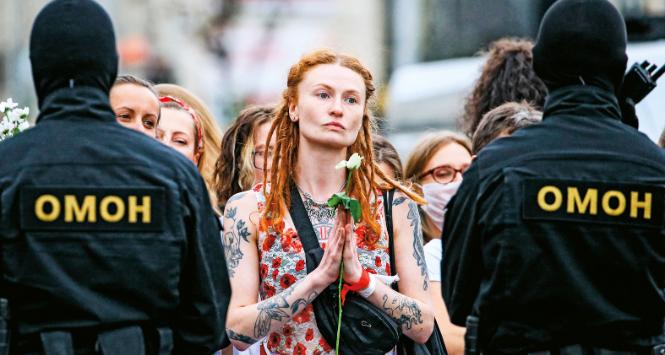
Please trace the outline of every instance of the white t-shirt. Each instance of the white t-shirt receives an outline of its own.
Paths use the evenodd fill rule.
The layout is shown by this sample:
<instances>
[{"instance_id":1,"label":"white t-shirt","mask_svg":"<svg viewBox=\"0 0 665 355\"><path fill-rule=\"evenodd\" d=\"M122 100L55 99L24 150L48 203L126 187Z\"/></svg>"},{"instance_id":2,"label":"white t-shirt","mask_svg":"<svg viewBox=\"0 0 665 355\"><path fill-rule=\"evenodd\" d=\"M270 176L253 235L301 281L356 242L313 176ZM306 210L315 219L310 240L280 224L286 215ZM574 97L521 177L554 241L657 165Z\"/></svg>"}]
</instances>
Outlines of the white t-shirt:
<instances>
[{"instance_id":1,"label":"white t-shirt","mask_svg":"<svg viewBox=\"0 0 665 355\"><path fill-rule=\"evenodd\" d=\"M430 280L431 281L441 282L441 272L442 250L442 239L433 239L424 246L425 259L427 267Z\"/></svg>"}]
</instances>

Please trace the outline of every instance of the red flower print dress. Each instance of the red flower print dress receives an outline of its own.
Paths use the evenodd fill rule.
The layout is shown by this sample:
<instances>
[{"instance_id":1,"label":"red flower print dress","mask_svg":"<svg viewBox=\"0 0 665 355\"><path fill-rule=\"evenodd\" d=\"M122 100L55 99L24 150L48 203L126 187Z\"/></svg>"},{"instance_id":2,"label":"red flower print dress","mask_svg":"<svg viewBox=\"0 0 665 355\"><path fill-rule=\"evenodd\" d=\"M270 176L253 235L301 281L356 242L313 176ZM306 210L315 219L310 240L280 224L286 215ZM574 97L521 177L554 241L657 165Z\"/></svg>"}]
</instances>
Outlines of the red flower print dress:
<instances>
[{"instance_id":1,"label":"red flower print dress","mask_svg":"<svg viewBox=\"0 0 665 355\"><path fill-rule=\"evenodd\" d=\"M278 232L259 227L258 243L260 266L260 299L265 300L285 290L307 275L303 247L290 217L284 219L283 230ZM280 331L269 333L262 345L273 354L334 354L334 344L328 344L320 333L317 327L311 303L284 325ZM358 252L361 264L368 272L383 275L390 275L390 264L388 237L385 227L382 199L380 193L374 202L379 211L377 219L382 227L382 234L378 237L364 223L356 226ZM309 194L301 192L306 210L321 244L324 249L335 222L336 210L328 207L326 203L313 200ZM254 187L259 211L262 214L265 204L265 198L260 184Z\"/></svg>"}]
</instances>

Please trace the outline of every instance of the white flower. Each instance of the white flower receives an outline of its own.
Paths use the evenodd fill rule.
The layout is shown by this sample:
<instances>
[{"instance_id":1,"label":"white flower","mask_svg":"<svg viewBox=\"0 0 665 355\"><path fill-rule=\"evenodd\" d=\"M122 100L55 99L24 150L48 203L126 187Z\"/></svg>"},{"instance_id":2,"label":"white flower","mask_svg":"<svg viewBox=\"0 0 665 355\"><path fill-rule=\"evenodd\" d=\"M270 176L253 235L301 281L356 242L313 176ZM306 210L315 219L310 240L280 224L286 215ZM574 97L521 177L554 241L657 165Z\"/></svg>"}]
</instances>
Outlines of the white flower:
<instances>
[{"instance_id":1,"label":"white flower","mask_svg":"<svg viewBox=\"0 0 665 355\"><path fill-rule=\"evenodd\" d=\"M360 167L361 162L363 158L358 153L354 153L349 159L346 166L347 166L348 169L354 170Z\"/></svg>"},{"instance_id":2,"label":"white flower","mask_svg":"<svg viewBox=\"0 0 665 355\"><path fill-rule=\"evenodd\" d=\"M12 109L16 108L18 105L17 103L13 102L12 98L8 98L6 102L6 107Z\"/></svg>"},{"instance_id":3,"label":"white flower","mask_svg":"<svg viewBox=\"0 0 665 355\"><path fill-rule=\"evenodd\" d=\"M25 107L22 109L16 110L19 114L20 117L24 119L28 117L29 115L29 107Z\"/></svg>"},{"instance_id":4,"label":"white flower","mask_svg":"<svg viewBox=\"0 0 665 355\"><path fill-rule=\"evenodd\" d=\"M338 162L335 167L335 169L339 169L346 168L347 161L345 160L341 160L343 161Z\"/></svg>"},{"instance_id":5,"label":"white flower","mask_svg":"<svg viewBox=\"0 0 665 355\"><path fill-rule=\"evenodd\" d=\"M361 162L363 158L358 153L354 153L349 159L347 162L347 160L343 160L338 163L335 167L335 169L339 169L346 168L350 170L354 170L360 167Z\"/></svg>"},{"instance_id":6,"label":"white flower","mask_svg":"<svg viewBox=\"0 0 665 355\"><path fill-rule=\"evenodd\" d=\"M10 111L6 113L6 115L10 123L16 125L21 118L20 114L16 111L18 110L10 110Z\"/></svg>"},{"instance_id":7,"label":"white flower","mask_svg":"<svg viewBox=\"0 0 665 355\"><path fill-rule=\"evenodd\" d=\"M27 120L29 113L29 108L25 107L21 109L17 108L18 104L14 102L10 97L6 102L0 102L0 141L1 141L14 135L15 133L24 131L30 127L29 123Z\"/></svg>"}]
</instances>

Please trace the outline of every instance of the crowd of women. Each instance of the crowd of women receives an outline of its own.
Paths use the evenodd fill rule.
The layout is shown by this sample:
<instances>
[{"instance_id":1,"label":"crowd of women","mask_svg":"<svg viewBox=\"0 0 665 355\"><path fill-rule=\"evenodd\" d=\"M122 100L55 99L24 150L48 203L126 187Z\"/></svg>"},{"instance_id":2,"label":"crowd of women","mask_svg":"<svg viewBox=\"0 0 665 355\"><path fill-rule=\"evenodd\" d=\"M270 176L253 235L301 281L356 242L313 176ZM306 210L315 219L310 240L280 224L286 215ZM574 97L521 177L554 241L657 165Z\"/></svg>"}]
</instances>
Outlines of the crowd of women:
<instances>
[{"instance_id":1,"label":"crowd of women","mask_svg":"<svg viewBox=\"0 0 665 355\"><path fill-rule=\"evenodd\" d=\"M233 347L223 352L318 354L330 353L335 346L321 335L312 306L313 299L338 279L342 261L344 282L353 286L368 280L359 294L398 321L403 335L419 343L427 341L433 331L441 331L449 354L463 353L465 329L450 323L441 292L440 268L443 243L440 238L446 204L455 193L465 171L479 151L495 139L512 134L516 129L539 123L547 89L532 69L531 42L504 38L490 45L481 75L467 99L460 134L447 131L431 132L416 142L404 164L389 140L377 134L371 108L376 90L370 71L353 57L326 50L312 51L291 67L281 101L275 105L250 106L241 111L224 134L205 103L184 88L171 84L153 84L129 75L118 77L109 97L119 123L150 136L176 149L196 164L207 185L211 202L218 214L233 293L226 325ZM299 196L324 252L320 263L308 273L303 245L289 209L292 196ZM328 197L345 190L360 202L361 220L355 224L346 210L327 206ZM347 172L335 166L355 153L363 157L359 169L347 181ZM383 190L393 190L392 220L387 224ZM397 279L397 288L391 288L391 281Z\"/></svg>"}]
</instances>

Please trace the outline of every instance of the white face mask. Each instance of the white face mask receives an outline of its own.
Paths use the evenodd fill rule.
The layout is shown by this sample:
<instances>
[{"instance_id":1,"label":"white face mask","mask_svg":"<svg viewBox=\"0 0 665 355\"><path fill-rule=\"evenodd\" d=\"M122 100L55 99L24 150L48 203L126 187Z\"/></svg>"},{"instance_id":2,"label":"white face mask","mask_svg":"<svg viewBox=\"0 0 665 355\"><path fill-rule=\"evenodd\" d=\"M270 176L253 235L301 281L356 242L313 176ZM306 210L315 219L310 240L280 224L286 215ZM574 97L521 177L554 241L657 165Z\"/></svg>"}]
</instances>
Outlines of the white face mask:
<instances>
[{"instance_id":1,"label":"white face mask","mask_svg":"<svg viewBox=\"0 0 665 355\"><path fill-rule=\"evenodd\" d=\"M423 185L423 189L424 197L428 204L421 207L425 213L435 224L438 228L442 229L443 227L444 216L447 204L456 193L462 181L451 182L447 184L431 183Z\"/></svg>"}]
</instances>

